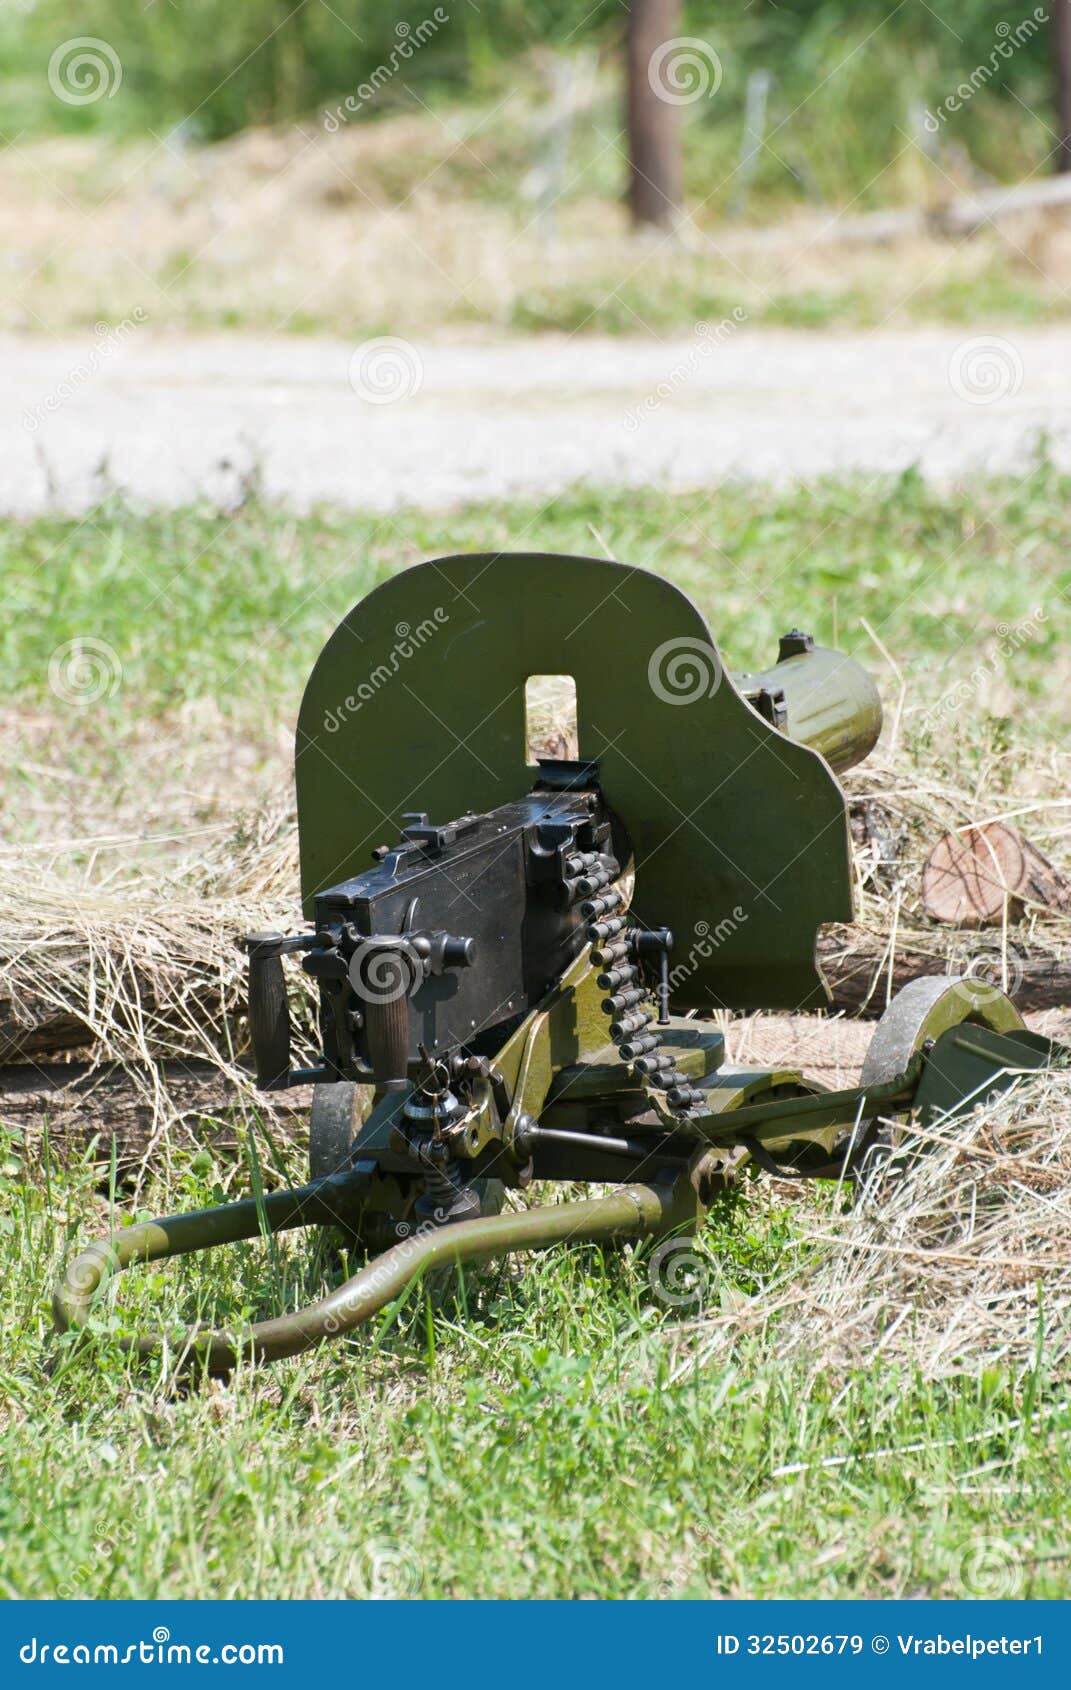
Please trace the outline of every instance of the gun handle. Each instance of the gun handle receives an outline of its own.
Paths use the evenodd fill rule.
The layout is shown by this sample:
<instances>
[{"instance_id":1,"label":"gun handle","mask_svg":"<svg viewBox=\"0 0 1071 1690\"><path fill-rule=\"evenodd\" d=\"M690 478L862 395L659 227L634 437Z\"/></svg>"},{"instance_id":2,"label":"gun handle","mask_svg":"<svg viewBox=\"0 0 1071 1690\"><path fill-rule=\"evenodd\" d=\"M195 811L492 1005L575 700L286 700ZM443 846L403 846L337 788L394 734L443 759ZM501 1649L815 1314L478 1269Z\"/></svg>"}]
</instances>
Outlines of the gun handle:
<instances>
[{"instance_id":1,"label":"gun handle","mask_svg":"<svg viewBox=\"0 0 1071 1690\"><path fill-rule=\"evenodd\" d=\"M369 1057L378 1090L382 1092L406 1089L409 1034L409 1009L407 997L401 997L380 1003L368 1002L364 1008L364 1014Z\"/></svg>"},{"instance_id":2,"label":"gun handle","mask_svg":"<svg viewBox=\"0 0 1071 1690\"><path fill-rule=\"evenodd\" d=\"M256 1083L260 1090L284 1089L289 1082L291 1034L289 1010L281 954L282 936L274 933L261 933L249 936L248 1005L250 1026L256 1065Z\"/></svg>"}]
</instances>

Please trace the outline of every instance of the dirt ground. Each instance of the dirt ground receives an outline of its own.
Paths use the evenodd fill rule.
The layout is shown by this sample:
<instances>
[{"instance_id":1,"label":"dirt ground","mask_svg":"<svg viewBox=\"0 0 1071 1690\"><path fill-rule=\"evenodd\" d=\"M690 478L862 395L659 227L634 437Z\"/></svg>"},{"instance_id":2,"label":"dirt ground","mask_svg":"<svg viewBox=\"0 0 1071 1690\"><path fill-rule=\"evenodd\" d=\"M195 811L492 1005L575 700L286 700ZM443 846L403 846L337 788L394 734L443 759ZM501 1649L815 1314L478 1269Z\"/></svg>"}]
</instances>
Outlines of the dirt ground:
<instances>
[{"instance_id":1,"label":"dirt ground","mask_svg":"<svg viewBox=\"0 0 1071 1690\"><path fill-rule=\"evenodd\" d=\"M1026 462L1043 434L1056 461L1071 461L1071 329L1051 328L968 335L956 328L847 334L740 329L686 339L541 337L477 344L392 336L365 342L255 336L163 336L135 324L126 333L53 339L10 337L0 342L5 381L0 426L0 510L19 516L54 507L79 513L116 488L146 503L236 502L250 485L302 509L323 502L374 509L442 505L515 493L552 494L581 479L603 486L651 484L681 489L716 485L727 477L804 480L824 473L898 471L914 464L930 478L949 480L976 469L1008 471Z\"/></svg>"}]
</instances>

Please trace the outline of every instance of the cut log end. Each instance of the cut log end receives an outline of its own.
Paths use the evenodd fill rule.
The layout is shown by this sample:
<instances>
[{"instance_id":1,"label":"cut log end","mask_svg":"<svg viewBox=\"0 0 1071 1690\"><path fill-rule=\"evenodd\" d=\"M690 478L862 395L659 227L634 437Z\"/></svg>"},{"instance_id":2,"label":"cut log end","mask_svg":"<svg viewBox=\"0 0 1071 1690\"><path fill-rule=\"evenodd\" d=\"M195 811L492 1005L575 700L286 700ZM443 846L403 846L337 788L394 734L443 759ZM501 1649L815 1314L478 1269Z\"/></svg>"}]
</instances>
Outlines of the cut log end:
<instances>
[{"instance_id":1,"label":"cut log end","mask_svg":"<svg viewBox=\"0 0 1071 1690\"><path fill-rule=\"evenodd\" d=\"M976 928L1019 920L1028 906L1062 910L1071 909L1071 887L1050 862L1018 830L1003 823L993 822L947 833L936 843L922 871L921 902L930 918L942 924Z\"/></svg>"}]
</instances>

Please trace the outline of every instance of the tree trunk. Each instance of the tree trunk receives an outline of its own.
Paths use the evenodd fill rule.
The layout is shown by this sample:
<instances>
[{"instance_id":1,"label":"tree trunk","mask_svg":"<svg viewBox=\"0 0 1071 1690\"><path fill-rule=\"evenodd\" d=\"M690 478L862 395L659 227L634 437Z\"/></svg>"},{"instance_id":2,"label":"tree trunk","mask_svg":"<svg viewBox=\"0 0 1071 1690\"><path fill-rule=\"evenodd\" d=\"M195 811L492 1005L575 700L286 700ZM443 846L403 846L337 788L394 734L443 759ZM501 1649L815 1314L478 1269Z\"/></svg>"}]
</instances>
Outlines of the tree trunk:
<instances>
[{"instance_id":1,"label":"tree trunk","mask_svg":"<svg viewBox=\"0 0 1071 1690\"><path fill-rule=\"evenodd\" d=\"M680 0L632 0L627 9L626 50L627 74L627 124L629 145L630 177L628 200L634 224L668 228L675 222L682 200L681 156L679 135L680 115L678 106L658 94L658 77L651 74L652 57L668 42L680 35Z\"/></svg>"},{"instance_id":2,"label":"tree trunk","mask_svg":"<svg viewBox=\"0 0 1071 1690\"><path fill-rule=\"evenodd\" d=\"M883 1013L889 996L888 965L884 941L872 935L857 935L849 928L825 932L819 937L818 958L832 995L834 1008L857 1016L876 1017ZM1009 987L1017 1007L1023 1012L1065 1008L1071 1004L1071 958L1036 957L1022 960ZM931 952L908 943L897 948L891 985L894 993L914 978L956 972L937 947ZM987 982L995 983L987 972Z\"/></svg>"},{"instance_id":3,"label":"tree trunk","mask_svg":"<svg viewBox=\"0 0 1071 1690\"><path fill-rule=\"evenodd\" d=\"M837 1009L870 1017L881 1015L886 1003L888 970L885 939L847 926L834 926L820 934L817 953ZM17 1064L51 1064L71 1054L90 1054L94 1035L76 1016L55 1013L49 1005L42 1005L40 1019L29 1027L15 1020L0 999L0 1095ZM1012 994L1022 1011L1038 1011L1071 1006L1071 956L1038 955L1021 957ZM932 948L927 948L929 936L901 934L894 966L894 989L919 976L949 972L949 933L933 933ZM187 1005L189 1015L208 1031L220 1023L219 992L191 995ZM211 1065L193 1059L185 1065L193 1072L211 1072ZM170 1052L152 1050L151 1054L167 1062ZM69 1080L82 1071L72 1065L65 1070ZM250 1060L239 1051L239 1061Z\"/></svg>"},{"instance_id":4,"label":"tree trunk","mask_svg":"<svg viewBox=\"0 0 1071 1690\"><path fill-rule=\"evenodd\" d=\"M1071 0L1053 0L1052 20L1055 81L1055 108L1059 141L1055 154L1055 169L1062 174L1071 171Z\"/></svg>"}]
</instances>

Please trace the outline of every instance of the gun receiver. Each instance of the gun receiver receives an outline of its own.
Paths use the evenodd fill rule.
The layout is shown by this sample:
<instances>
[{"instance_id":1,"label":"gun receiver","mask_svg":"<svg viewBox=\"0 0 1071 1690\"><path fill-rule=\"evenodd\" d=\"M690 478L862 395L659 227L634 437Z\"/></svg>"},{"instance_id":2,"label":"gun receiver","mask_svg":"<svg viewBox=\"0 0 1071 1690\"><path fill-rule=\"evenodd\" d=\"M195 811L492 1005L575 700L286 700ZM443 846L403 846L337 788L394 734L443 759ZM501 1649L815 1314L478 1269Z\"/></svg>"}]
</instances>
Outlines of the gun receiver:
<instances>
[{"instance_id":1,"label":"gun receiver","mask_svg":"<svg viewBox=\"0 0 1071 1690\"><path fill-rule=\"evenodd\" d=\"M481 815L469 814L437 827L423 814L404 829L398 845L376 849L377 865L316 895L314 929L301 965L319 984L323 1039L322 1078L374 1084L380 1092L404 1091L412 1074L428 1057L463 1050L466 1056L490 1054L550 990L587 943L586 905L615 880L629 849L625 834L601 797L594 764L544 762L530 795ZM250 1016L261 1077L284 1073L290 1057L279 956L266 957L263 935L250 940ZM290 1083L305 1083L308 1070L300 1070Z\"/></svg>"}]
</instances>

